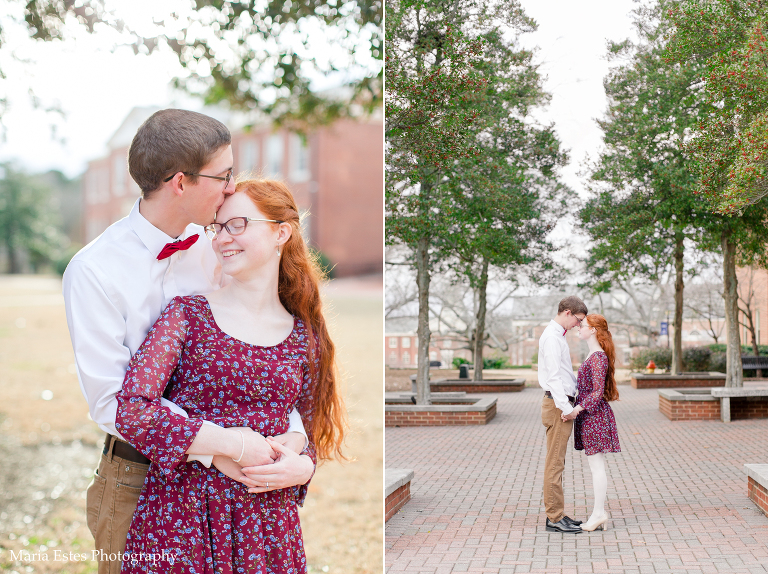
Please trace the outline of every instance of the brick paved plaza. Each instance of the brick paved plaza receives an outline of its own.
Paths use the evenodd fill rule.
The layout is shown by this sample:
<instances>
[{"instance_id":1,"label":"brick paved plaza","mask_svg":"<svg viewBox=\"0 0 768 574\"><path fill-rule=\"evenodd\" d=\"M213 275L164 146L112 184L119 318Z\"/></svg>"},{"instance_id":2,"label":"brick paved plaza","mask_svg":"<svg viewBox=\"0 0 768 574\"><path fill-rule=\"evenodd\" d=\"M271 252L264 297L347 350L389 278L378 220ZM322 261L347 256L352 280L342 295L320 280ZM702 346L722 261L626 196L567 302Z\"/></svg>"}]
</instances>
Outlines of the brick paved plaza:
<instances>
[{"instance_id":1,"label":"brick paved plaza","mask_svg":"<svg viewBox=\"0 0 768 574\"><path fill-rule=\"evenodd\" d=\"M768 419L737 421L726 424L716 421L669 422L658 410L658 390L640 390L621 385L621 401L613 403L623 453L606 455L609 478L607 509L610 516L608 531L567 535L545 532L540 468L544 457L544 429L540 421L541 390L529 386L522 393L498 394L498 414L487 426L386 428L386 468L413 469L412 500L386 524L386 572L428 573L471 572L507 574L522 572L572 573L610 572L665 573L768 573L768 519L747 496L747 478L742 465L749 463L768 463ZM569 448L565 474L566 512L572 517L586 520L592 504L590 471L584 454Z\"/></svg>"}]
</instances>

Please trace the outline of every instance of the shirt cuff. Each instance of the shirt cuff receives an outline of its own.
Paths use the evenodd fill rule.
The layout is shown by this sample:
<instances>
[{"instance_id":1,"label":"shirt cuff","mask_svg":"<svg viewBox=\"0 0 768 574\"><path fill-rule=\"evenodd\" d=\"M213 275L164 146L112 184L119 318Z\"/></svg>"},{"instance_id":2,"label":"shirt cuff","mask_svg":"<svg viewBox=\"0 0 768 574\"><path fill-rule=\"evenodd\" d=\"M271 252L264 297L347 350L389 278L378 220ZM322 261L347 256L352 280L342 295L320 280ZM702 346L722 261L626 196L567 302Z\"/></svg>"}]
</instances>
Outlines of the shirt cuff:
<instances>
[{"instance_id":1,"label":"shirt cuff","mask_svg":"<svg viewBox=\"0 0 768 574\"><path fill-rule=\"evenodd\" d=\"M190 454L187 458L187 462L190 463L195 461L199 462L205 466L206 468L210 468L212 463L213 455L197 454ZM204 425L219 426L209 421L204 420L203 423Z\"/></svg>"},{"instance_id":2,"label":"shirt cuff","mask_svg":"<svg viewBox=\"0 0 768 574\"><path fill-rule=\"evenodd\" d=\"M305 438L305 442L304 449L306 449L309 444L308 437L303 424L300 414L297 409L294 408L289 415L289 429L285 432L296 432L300 434Z\"/></svg>"}]
</instances>

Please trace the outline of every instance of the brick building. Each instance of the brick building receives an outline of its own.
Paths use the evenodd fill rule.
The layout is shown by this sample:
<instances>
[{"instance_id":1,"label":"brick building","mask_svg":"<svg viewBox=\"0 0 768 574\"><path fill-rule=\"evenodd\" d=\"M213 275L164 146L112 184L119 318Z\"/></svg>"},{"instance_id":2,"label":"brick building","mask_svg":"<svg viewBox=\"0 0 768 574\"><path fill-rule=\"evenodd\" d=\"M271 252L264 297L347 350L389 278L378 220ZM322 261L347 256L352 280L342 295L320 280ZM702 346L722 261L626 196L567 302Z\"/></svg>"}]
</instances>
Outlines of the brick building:
<instances>
[{"instance_id":1,"label":"brick building","mask_svg":"<svg viewBox=\"0 0 768 574\"><path fill-rule=\"evenodd\" d=\"M297 135L283 130L274 131L270 125L256 126L248 130L232 129L232 143L236 175L250 173L282 179L292 191L300 210L305 216L303 223L304 233L311 246L323 253L331 263L337 276L383 272L383 124L380 116L360 121L342 120L313 132L304 140ZM140 192L127 170L127 150L138 127L159 108L134 108L108 143L108 155L90 162L84 177L84 234L87 242L92 241L112 223L127 215ZM203 111L228 125L232 125L232 118L219 110L207 109Z\"/></svg>"},{"instance_id":2,"label":"brick building","mask_svg":"<svg viewBox=\"0 0 768 574\"><path fill-rule=\"evenodd\" d=\"M417 357L418 341L416 332L387 332L385 336L385 363L388 368L406 368L415 369L417 365ZM433 333L431 337L429 351L430 361L441 361L441 367L450 368L453 359L455 342L449 338Z\"/></svg>"}]
</instances>

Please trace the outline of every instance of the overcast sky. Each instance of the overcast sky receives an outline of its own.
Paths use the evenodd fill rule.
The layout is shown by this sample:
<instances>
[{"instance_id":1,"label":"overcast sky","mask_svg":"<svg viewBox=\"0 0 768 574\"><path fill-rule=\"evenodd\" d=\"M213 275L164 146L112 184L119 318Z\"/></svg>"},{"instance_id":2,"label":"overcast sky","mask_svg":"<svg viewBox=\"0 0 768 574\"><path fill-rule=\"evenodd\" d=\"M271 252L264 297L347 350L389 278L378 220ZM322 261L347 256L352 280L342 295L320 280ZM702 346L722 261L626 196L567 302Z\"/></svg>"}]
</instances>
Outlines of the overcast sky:
<instances>
[{"instance_id":1,"label":"overcast sky","mask_svg":"<svg viewBox=\"0 0 768 574\"><path fill-rule=\"evenodd\" d=\"M168 51L158 51L151 56L135 55L130 48L109 49L115 38L74 32L66 42L44 43L27 40L24 30L5 25L6 43L25 63L12 61L4 49L0 67L9 77L1 83L8 96L10 108L3 118L7 141L0 143L0 160L15 159L31 171L57 168L72 176L83 172L87 161L104 155L106 142L134 106L196 105L195 101L172 91L169 86L171 79L182 71L176 56ZM605 58L607 39L620 40L632 34L630 12L636 4L631 0L521 0L526 12L539 23L538 31L523 38L526 46L537 46L541 72L547 76L546 87L554 98L542 117L554 121L563 144L571 151L571 163L563 173L566 183L583 194L583 187L577 174L587 154L594 156L599 149L601 135L594 121L606 109L602 81L608 68ZM112 0L124 19L137 25L172 4L169 0ZM30 86L44 105L58 104L65 114L63 118L33 109L27 92ZM20 3L0 0L3 8L20 10ZM51 137L51 125L56 127L57 140Z\"/></svg>"},{"instance_id":2,"label":"overcast sky","mask_svg":"<svg viewBox=\"0 0 768 574\"><path fill-rule=\"evenodd\" d=\"M0 18L5 44L0 52L0 68L8 78L0 81L0 97L7 97L9 108L2 118L5 129L5 141L0 141L0 161L15 160L30 171L42 171L52 168L60 169L71 177L83 173L88 161L103 156L106 151L106 143L133 107L148 106L200 108L200 102L174 90L169 85L173 78L184 73L176 55L168 48L156 50L152 55L135 55L131 48L113 46L126 41L109 29L90 35L77 26L68 27L66 41L40 42L30 40L24 27L16 25L8 15L15 12L17 19L23 14L24 2L0 0ZM155 29L151 26L152 19L163 20L171 10L183 14L185 3L178 0L107 0L107 4L131 27L147 35ZM341 53L343 42L313 43L313 56L320 60ZM28 93L31 88L43 107L55 105L61 108L65 115L45 113L35 108ZM339 84L338 74L330 79L316 78L316 84L324 88ZM366 65L373 63L364 51L356 57Z\"/></svg>"}]
</instances>

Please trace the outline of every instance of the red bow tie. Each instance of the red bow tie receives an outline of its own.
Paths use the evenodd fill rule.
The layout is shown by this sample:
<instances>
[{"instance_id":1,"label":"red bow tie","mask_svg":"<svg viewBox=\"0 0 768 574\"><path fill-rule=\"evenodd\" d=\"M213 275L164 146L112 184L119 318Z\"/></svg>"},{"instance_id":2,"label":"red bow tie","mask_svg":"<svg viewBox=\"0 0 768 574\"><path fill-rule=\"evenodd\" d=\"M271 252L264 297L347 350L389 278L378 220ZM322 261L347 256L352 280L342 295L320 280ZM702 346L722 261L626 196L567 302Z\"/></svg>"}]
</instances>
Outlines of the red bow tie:
<instances>
[{"instance_id":1,"label":"red bow tie","mask_svg":"<svg viewBox=\"0 0 768 574\"><path fill-rule=\"evenodd\" d=\"M165 245L157 257L157 260L162 260L167 258L177 251L183 251L189 249L198 239L200 235L196 234L189 237L184 240L172 242Z\"/></svg>"}]
</instances>

